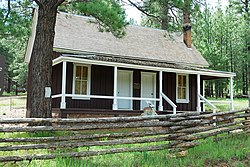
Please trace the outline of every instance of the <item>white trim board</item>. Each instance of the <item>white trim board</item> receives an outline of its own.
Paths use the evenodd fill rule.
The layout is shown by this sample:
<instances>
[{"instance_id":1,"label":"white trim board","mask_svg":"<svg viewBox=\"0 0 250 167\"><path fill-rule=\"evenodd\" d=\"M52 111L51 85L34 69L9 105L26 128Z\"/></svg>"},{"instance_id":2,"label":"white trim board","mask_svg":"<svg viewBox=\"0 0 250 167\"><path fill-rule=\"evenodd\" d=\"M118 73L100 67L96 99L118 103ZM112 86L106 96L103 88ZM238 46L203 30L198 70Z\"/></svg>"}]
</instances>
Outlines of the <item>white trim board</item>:
<instances>
[{"instance_id":1,"label":"white trim board","mask_svg":"<svg viewBox=\"0 0 250 167\"><path fill-rule=\"evenodd\" d=\"M236 74L227 72L227 73L220 72L204 71L188 70L182 69L166 68L162 67L146 66L131 64L122 63L112 62L108 62L104 61L94 60L79 58L71 57L61 56L53 60L53 66L58 64L62 62L63 60L66 61L75 63L92 64L96 64L106 66L110 66L114 67L114 66L126 68L139 69L157 71L170 72L182 74L197 74L211 76L229 78L227 77L232 77L236 76Z\"/></svg>"}]
</instances>

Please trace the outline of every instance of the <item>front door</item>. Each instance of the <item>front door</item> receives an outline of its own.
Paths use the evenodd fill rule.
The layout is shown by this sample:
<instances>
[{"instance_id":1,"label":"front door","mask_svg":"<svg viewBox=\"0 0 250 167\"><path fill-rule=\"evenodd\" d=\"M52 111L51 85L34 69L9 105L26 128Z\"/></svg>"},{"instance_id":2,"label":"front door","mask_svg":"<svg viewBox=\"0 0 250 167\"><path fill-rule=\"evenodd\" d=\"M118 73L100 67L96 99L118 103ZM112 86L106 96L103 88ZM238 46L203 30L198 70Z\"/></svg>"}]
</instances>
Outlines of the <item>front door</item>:
<instances>
[{"instance_id":1,"label":"front door","mask_svg":"<svg viewBox=\"0 0 250 167\"><path fill-rule=\"evenodd\" d=\"M146 72L142 72L141 75L141 97L144 98L156 98L156 73ZM141 111L144 107L148 107L150 105L145 101L147 100L142 100L141 103ZM156 105L155 101L149 101L154 104L154 105L156 108L155 104Z\"/></svg>"},{"instance_id":2,"label":"front door","mask_svg":"<svg viewBox=\"0 0 250 167\"><path fill-rule=\"evenodd\" d=\"M118 70L117 77L117 96L120 97L132 97L132 82L133 72L131 71L122 70ZM132 100L126 99L117 99L118 109L124 110L128 110L132 109Z\"/></svg>"}]
</instances>

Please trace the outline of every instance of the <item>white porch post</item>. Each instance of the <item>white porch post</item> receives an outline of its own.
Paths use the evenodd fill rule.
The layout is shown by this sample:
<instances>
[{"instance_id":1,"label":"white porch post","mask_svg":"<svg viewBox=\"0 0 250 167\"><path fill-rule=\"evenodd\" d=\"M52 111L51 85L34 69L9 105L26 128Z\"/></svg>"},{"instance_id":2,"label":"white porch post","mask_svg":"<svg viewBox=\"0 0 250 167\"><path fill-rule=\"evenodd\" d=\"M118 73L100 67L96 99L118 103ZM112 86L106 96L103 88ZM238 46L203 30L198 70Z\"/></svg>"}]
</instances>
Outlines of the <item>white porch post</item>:
<instances>
[{"instance_id":1,"label":"white porch post","mask_svg":"<svg viewBox=\"0 0 250 167\"><path fill-rule=\"evenodd\" d=\"M161 71L159 71L159 97L160 99L158 109L159 111L163 111L163 100L162 95L163 81L163 72Z\"/></svg>"},{"instance_id":2,"label":"white porch post","mask_svg":"<svg viewBox=\"0 0 250 167\"><path fill-rule=\"evenodd\" d=\"M61 62L63 63L62 70L62 87L61 94L62 94L61 98L60 109L66 109L66 100L65 96L66 92L66 72L67 62L65 61Z\"/></svg>"},{"instance_id":3,"label":"white porch post","mask_svg":"<svg viewBox=\"0 0 250 167\"><path fill-rule=\"evenodd\" d=\"M202 90L202 94L204 98L205 96L205 80L202 80L203 89ZM205 102L202 103L203 112L205 112Z\"/></svg>"},{"instance_id":4,"label":"white porch post","mask_svg":"<svg viewBox=\"0 0 250 167\"><path fill-rule=\"evenodd\" d=\"M114 90L113 94L114 98L113 101L113 105L112 109L115 110L119 109L118 108L117 103L117 66L115 66L114 69Z\"/></svg>"},{"instance_id":5,"label":"white porch post","mask_svg":"<svg viewBox=\"0 0 250 167\"><path fill-rule=\"evenodd\" d=\"M201 108L200 99L199 94L200 96L200 74L197 74L197 112L201 112Z\"/></svg>"},{"instance_id":6,"label":"white porch post","mask_svg":"<svg viewBox=\"0 0 250 167\"><path fill-rule=\"evenodd\" d=\"M234 110L233 99L233 77L230 77L230 103L231 101L230 106L230 111L233 111Z\"/></svg>"}]
</instances>

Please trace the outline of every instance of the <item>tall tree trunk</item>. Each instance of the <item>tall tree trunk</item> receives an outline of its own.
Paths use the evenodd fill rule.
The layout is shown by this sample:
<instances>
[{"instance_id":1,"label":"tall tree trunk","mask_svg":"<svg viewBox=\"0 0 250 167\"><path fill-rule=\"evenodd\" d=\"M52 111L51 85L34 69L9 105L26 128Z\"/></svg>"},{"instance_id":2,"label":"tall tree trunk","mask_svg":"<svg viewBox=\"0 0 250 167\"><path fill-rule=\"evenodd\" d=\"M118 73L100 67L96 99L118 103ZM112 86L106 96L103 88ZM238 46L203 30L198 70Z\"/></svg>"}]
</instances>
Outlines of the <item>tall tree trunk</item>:
<instances>
[{"instance_id":1,"label":"tall tree trunk","mask_svg":"<svg viewBox=\"0 0 250 167\"><path fill-rule=\"evenodd\" d=\"M164 14L162 19L161 28L164 30L168 30L169 25L169 21L168 17L169 11L168 2L166 2L166 3L162 8Z\"/></svg>"},{"instance_id":2,"label":"tall tree trunk","mask_svg":"<svg viewBox=\"0 0 250 167\"><path fill-rule=\"evenodd\" d=\"M249 83L249 79L248 77L249 73L248 68L248 63L245 64L246 75L245 86L246 84L246 88L245 92L246 90L245 95L249 94L248 93L249 88L248 90ZM247 61L247 58L246 59Z\"/></svg>"},{"instance_id":3,"label":"tall tree trunk","mask_svg":"<svg viewBox=\"0 0 250 167\"><path fill-rule=\"evenodd\" d=\"M215 98L217 99L219 95L218 94L218 81L216 79L215 84L215 88L214 86L215 92Z\"/></svg>"},{"instance_id":4,"label":"tall tree trunk","mask_svg":"<svg viewBox=\"0 0 250 167\"><path fill-rule=\"evenodd\" d=\"M11 91L12 82L10 77L8 75L7 84L7 93L10 93Z\"/></svg>"},{"instance_id":5,"label":"tall tree trunk","mask_svg":"<svg viewBox=\"0 0 250 167\"><path fill-rule=\"evenodd\" d=\"M51 98L45 98L45 87L51 87L52 62L53 46L54 39L55 33L55 26L58 2L61 0L41 0L37 2L39 6L38 13L38 18L36 30L36 35L32 53L30 62L32 65L30 69L31 71L31 75L29 83L30 83L30 96L29 100L30 100L28 108L29 109L28 113L30 113L29 117L34 118L32 117L47 118L52 117L51 106Z\"/></svg>"},{"instance_id":6,"label":"tall tree trunk","mask_svg":"<svg viewBox=\"0 0 250 167\"><path fill-rule=\"evenodd\" d=\"M210 82L208 81L209 82L205 82L207 83L205 87L206 91L205 90L205 95L206 97L210 97L211 95L210 90L211 92L210 87Z\"/></svg>"},{"instance_id":7,"label":"tall tree trunk","mask_svg":"<svg viewBox=\"0 0 250 167\"><path fill-rule=\"evenodd\" d=\"M242 94L246 93L245 92L245 75L244 68L242 68Z\"/></svg>"},{"instance_id":8,"label":"tall tree trunk","mask_svg":"<svg viewBox=\"0 0 250 167\"><path fill-rule=\"evenodd\" d=\"M15 94L17 97L18 93L18 84L19 83L15 82Z\"/></svg>"},{"instance_id":9,"label":"tall tree trunk","mask_svg":"<svg viewBox=\"0 0 250 167\"><path fill-rule=\"evenodd\" d=\"M234 68L233 61L234 63L233 58L233 52L232 45L232 41L230 38L230 68L231 72L234 72Z\"/></svg>"},{"instance_id":10,"label":"tall tree trunk","mask_svg":"<svg viewBox=\"0 0 250 167\"><path fill-rule=\"evenodd\" d=\"M214 92L215 94L214 90L214 87L215 83L216 82L212 81L211 89L212 97L215 97Z\"/></svg>"}]
</instances>

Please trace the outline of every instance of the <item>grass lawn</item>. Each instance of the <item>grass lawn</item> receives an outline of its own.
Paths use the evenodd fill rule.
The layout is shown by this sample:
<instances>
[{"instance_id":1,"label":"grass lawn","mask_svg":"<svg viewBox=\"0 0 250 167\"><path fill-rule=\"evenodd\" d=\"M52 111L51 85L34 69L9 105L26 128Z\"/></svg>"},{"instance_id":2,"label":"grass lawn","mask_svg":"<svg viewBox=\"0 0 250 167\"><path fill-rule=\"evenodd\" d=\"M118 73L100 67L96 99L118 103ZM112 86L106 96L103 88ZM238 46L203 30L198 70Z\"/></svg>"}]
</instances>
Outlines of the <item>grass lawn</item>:
<instances>
[{"instance_id":1,"label":"grass lawn","mask_svg":"<svg viewBox=\"0 0 250 167\"><path fill-rule=\"evenodd\" d=\"M201 140L202 144L189 150L186 157L178 158L174 158L166 150L151 152L139 152L129 153L113 154L109 155L99 156L84 158L68 158L63 159L59 157L53 160L48 160L40 161L42 160L27 162L17 162L14 166L41 167L72 167L93 167L97 166L106 167L164 167L192 167L215 166L246 167L250 166L250 139L249 135L243 134L239 135L236 135L223 138L219 140L214 140L214 136L205 140ZM13 163L6 163L2 166L13 166Z\"/></svg>"},{"instance_id":2,"label":"grass lawn","mask_svg":"<svg viewBox=\"0 0 250 167\"><path fill-rule=\"evenodd\" d=\"M219 98L218 99L212 98L208 98L208 100L217 101L222 101L222 103L211 103L213 104L217 107L216 111L230 111L230 104L228 103L223 103L224 101L228 101L229 103L229 99ZM237 110L245 108L247 108L249 104L248 103L248 99L246 98L235 98L234 101L234 109ZM206 104L205 107L206 107L206 111L212 111L212 108Z\"/></svg>"},{"instance_id":3,"label":"grass lawn","mask_svg":"<svg viewBox=\"0 0 250 167\"><path fill-rule=\"evenodd\" d=\"M2 96L16 96L16 92L12 92L8 93L5 91L4 91ZM18 96L26 96L27 94L27 92L23 93L22 92L18 92Z\"/></svg>"},{"instance_id":4,"label":"grass lawn","mask_svg":"<svg viewBox=\"0 0 250 167\"><path fill-rule=\"evenodd\" d=\"M5 95L1 97L0 98L0 107L3 106L9 106L19 108L25 108L26 104L27 95L25 94L21 94L23 95L13 96L9 95Z\"/></svg>"}]
</instances>

